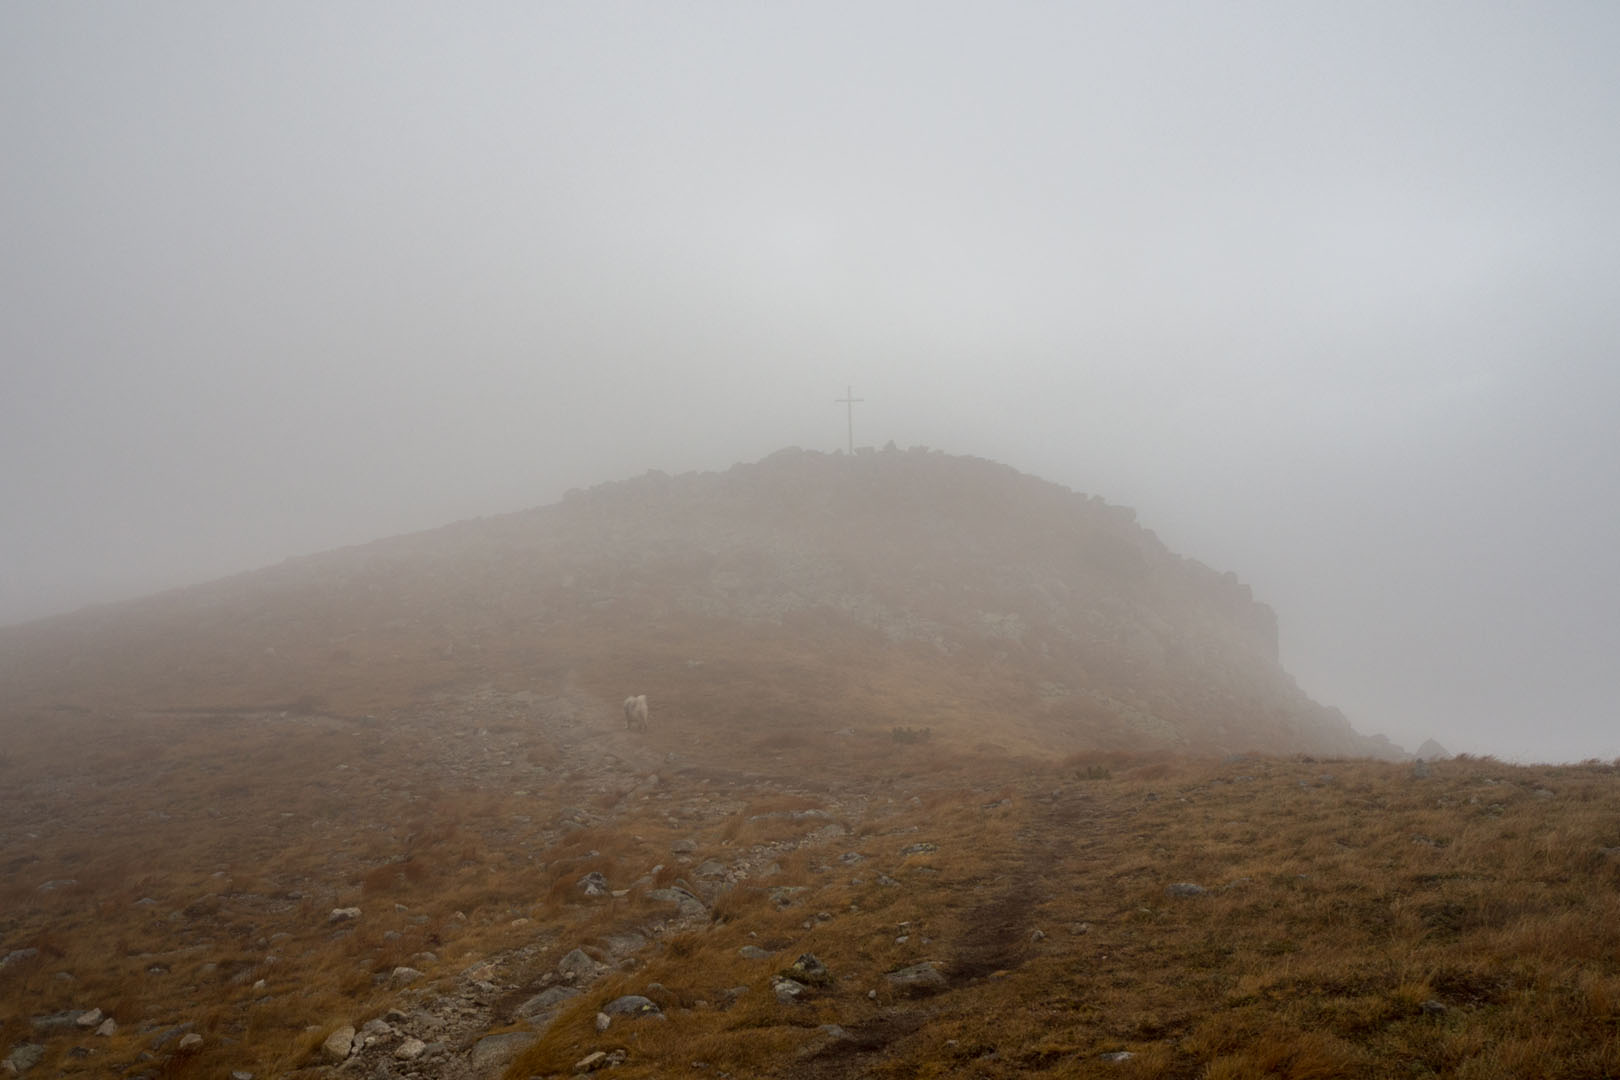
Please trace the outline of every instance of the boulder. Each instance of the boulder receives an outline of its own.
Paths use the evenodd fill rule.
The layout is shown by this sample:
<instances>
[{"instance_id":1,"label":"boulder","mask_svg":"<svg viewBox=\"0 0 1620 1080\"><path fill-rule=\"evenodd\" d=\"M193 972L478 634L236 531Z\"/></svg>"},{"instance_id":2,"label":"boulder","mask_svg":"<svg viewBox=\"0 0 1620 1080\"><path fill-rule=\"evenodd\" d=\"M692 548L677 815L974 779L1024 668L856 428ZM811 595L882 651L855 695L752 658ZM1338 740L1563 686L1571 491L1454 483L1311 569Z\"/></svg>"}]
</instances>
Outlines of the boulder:
<instances>
[{"instance_id":1,"label":"boulder","mask_svg":"<svg viewBox=\"0 0 1620 1080\"><path fill-rule=\"evenodd\" d=\"M572 987L558 986L549 988L530 998L517 1007L516 1013L520 1018L529 1019L555 1010L568 999L580 996L581 991Z\"/></svg>"},{"instance_id":2,"label":"boulder","mask_svg":"<svg viewBox=\"0 0 1620 1080\"><path fill-rule=\"evenodd\" d=\"M511 1032L486 1036L475 1043L470 1053L470 1062L475 1070L492 1071L495 1067L507 1065L523 1050L538 1040L538 1034L531 1032Z\"/></svg>"},{"instance_id":3,"label":"boulder","mask_svg":"<svg viewBox=\"0 0 1620 1080\"><path fill-rule=\"evenodd\" d=\"M68 1010L62 1012L45 1015L32 1018L31 1023L35 1033L50 1034L74 1030L78 1025L78 1020L84 1013L78 1010Z\"/></svg>"},{"instance_id":4,"label":"boulder","mask_svg":"<svg viewBox=\"0 0 1620 1080\"><path fill-rule=\"evenodd\" d=\"M6 1070L14 1075L21 1075L39 1063L45 1054L45 1046L25 1043L14 1047L4 1060L3 1064Z\"/></svg>"},{"instance_id":5,"label":"boulder","mask_svg":"<svg viewBox=\"0 0 1620 1080\"><path fill-rule=\"evenodd\" d=\"M8 952L4 957L0 957L0 971L10 966L39 956L39 950L35 948L23 948Z\"/></svg>"},{"instance_id":6,"label":"boulder","mask_svg":"<svg viewBox=\"0 0 1620 1080\"><path fill-rule=\"evenodd\" d=\"M623 995L611 1001L602 1008L602 1012L611 1017L620 1016L638 1016L661 1015L660 1007L649 998L639 995Z\"/></svg>"},{"instance_id":7,"label":"boulder","mask_svg":"<svg viewBox=\"0 0 1620 1080\"><path fill-rule=\"evenodd\" d=\"M342 1062L348 1058L353 1047L356 1031L352 1025L344 1024L333 1031L322 1043L322 1054L331 1061Z\"/></svg>"},{"instance_id":8,"label":"boulder","mask_svg":"<svg viewBox=\"0 0 1620 1080\"><path fill-rule=\"evenodd\" d=\"M1416 751L1417 758L1429 761L1438 761L1449 760L1453 755L1434 739L1429 737Z\"/></svg>"},{"instance_id":9,"label":"boulder","mask_svg":"<svg viewBox=\"0 0 1620 1080\"><path fill-rule=\"evenodd\" d=\"M565 955L557 966L558 973L568 980L578 982L587 982L596 978L603 970L603 966L580 949L576 948Z\"/></svg>"},{"instance_id":10,"label":"boulder","mask_svg":"<svg viewBox=\"0 0 1620 1080\"><path fill-rule=\"evenodd\" d=\"M780 974L784 977L811 986L824 986L830 984L832 980L830 972L822 962L811 952L799 956L797 960Z\"/></svg>"},{"instance_id":11,"label":"boulder","mask_svg":"<svg viewBox=\"0 0 1620 1080\"><path fill-rule=\"evenodd\" d=\"M929 963L924 962L906 967L886 974L885 978L894 989L903 993L914 996L938 992L946 988L947 981L943 975Z\"/></svg>"},{"instance_id":12,"label":"boulder","mask_svg":"<svg viewBox=\"0 0 1620 1080\"><path fill-rule=\"evenodd\" d=\"M393 1039L397 1034L394 1028L384 1020L374 1018L366 1022L359 1031L356 1040L361 1048L368 1047Z\"/></svg>"},{"instance_id":13,"label":"boulder","mask_svg":"<svg viewBox=\"0 0 1620 1080\"><path fill-rule=\"evenodd\" d=\"M652 890L648 894L649 899L676 904L678 915L699 917L708 915L708 908L697 896L683 888L673 887Z\"/></svg>"},{"instance_id":14,"label":"boulder","mask_svg":"<svg viewBox=\"0 0 1620 1080\"><path fill-rule=\"evenodd\" d=\"M611 1051L596 1051L588 1055L575 1064L574 1071L578 1073L589 1073L599 1069L615 1067L624 1063L628 1055L623 1049L618 1049Z\"/></svg>"}]
</instances>

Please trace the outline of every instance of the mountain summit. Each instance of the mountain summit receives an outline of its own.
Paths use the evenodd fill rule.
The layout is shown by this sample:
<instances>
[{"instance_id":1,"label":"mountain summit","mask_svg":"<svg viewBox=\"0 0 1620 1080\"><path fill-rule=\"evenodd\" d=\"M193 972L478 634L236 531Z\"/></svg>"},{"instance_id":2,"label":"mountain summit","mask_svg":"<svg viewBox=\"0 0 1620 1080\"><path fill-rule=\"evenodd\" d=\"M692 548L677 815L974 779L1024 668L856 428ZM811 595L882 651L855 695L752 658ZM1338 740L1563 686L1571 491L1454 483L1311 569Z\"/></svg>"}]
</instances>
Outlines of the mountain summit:
<instances>
[{"instance_id":1,"label":"mountain summit","mask_svg":"<svg viewBox=\"0 0 1620 1080\"><path fill-rule=\"evenodd\" d=\"M253 573L0 631L0 690L10 702L88 708L260 707L278 702L349 713L379 713L463 684L570 691L608 711L629 694L648 694L654 722L790 739L795 730L896 727L1021 751L1168 747L1203 753L1249 751L1399 756L1386 740L1358 735L1338 711L1314 703L1278 665L1276 615L1234 577L1170 552L1129 510L981 459L894 448L848 456L791 449L720 473L647 475L570 494L556 504L301 558Z\"/></svg>"}]
</instances>

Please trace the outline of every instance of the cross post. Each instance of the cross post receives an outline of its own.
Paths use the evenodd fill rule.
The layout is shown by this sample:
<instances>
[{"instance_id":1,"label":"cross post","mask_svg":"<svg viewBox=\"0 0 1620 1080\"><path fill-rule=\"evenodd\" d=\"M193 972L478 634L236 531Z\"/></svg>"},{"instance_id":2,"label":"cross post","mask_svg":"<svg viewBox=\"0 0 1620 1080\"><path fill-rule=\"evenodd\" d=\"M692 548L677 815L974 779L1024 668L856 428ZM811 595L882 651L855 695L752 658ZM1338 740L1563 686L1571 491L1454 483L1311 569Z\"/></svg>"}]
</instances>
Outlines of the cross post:
<instances>
[{"instance_id":1,"label":"cross post","mask_svg":"<svg viewBox=\"0 0 1620 1080\"><path fill-rule=\"evenodd\" d=\"M857 399L852 397L852 387L846 385L846 396L841 399L836 399L835 403L846 404L848 416L848 452L853 458L853 404L863 402L865 399Z\"/></svg>"}]
</instances>

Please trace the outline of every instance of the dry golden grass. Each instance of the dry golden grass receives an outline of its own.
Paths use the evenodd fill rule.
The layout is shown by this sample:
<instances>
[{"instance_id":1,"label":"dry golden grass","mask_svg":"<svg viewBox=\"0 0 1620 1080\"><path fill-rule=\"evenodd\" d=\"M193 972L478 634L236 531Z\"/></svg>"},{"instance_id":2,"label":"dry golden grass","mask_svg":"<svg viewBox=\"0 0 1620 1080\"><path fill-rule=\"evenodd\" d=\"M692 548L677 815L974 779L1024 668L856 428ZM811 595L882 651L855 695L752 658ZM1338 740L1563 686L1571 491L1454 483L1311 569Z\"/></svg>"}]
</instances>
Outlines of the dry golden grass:
<instances>
[{"instance_id":1,"label":"dry golden grass","mask_svg":"<svg viewBox=\"0 0 1620 1080\"><path fill-rule=\"evenodd\" d=\"M592 1049L626 1050L618 1075L1248 1077L1584 1077L1620 1075L1620 771L1608 764L1520 768L1485 759L1438 763L1427 780L1389 763L1254 758L1230 763L1117 753L1045 759L969 750L950 736L899 744L884 729L786 740L742 726L698 732L671 724L631 740L607 724L575 734L678 766L557 767L565 748L555 735L457 720L463 769L444 759L445 733L431 710L388 721L209 713L118 718L72 713L20 714L8 721L0 778L14 797L0 807L0 951L39 950L0 972L0 1042L32 1039L31 1017L97 1005L121 1023L117 1036L51 1039L44 1071L67 1076L107 1076L139 1065L158 1032L185 1021L206 1039L198 1053L155 1058L168 1076L277 1075L305 1067L333 1025L378 1016L410 994L452 993L463 971L492 958L524 994L576 943L605 956L612 936L638 929L650 942L580 997L506 1075L565 1074ZM708 918L681 925L648 891L686 881L709 859L750 873L713 898ZM777 1002L771 981L802 952L815 952L834 976L796 1005ZM656 997L669 1019L621 1021L600 1035L591 1022L602 1004L629 991ZM912 998L884 975L924 961L947 976L940 993ZM608 878L616 896L586 899L576 883L593 870ZM388 973L407 964L426 971L416 991L391 988ZM333 907L361 906L359 923L329 923ZM493 1010L479 1033L512 1029L512 1016ZM1184 900L1165 892L1179 881L1209 890ZM742 957L749 944L772 952L767 961Z\"/></svg>"}]
</instances>

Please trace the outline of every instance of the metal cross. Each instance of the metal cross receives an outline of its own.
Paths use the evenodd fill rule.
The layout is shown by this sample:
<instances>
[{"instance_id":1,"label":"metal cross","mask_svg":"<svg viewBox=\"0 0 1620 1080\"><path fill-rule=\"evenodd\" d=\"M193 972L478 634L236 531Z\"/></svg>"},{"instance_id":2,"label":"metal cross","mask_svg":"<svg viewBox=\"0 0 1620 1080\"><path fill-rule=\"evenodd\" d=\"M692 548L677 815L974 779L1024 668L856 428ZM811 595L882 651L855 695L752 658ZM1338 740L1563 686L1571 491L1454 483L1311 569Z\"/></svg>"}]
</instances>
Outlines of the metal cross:
<instances>
[{"instance_id":1,"label":"metal cross","mask_svg":"<svg viewBox=\"0 0 1620 1080\"><path fill-rule=\"evenodd\" d=\"M841 399L836 399L835 403L846 404L848 415L848 440L849 454L853 457L853 404L863 402L865 399L857 399L852 397L852 387L846 385L846 396Z\"/></svg>"}]
</instances>

